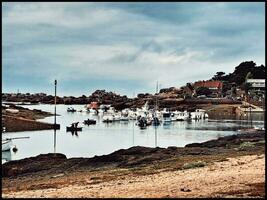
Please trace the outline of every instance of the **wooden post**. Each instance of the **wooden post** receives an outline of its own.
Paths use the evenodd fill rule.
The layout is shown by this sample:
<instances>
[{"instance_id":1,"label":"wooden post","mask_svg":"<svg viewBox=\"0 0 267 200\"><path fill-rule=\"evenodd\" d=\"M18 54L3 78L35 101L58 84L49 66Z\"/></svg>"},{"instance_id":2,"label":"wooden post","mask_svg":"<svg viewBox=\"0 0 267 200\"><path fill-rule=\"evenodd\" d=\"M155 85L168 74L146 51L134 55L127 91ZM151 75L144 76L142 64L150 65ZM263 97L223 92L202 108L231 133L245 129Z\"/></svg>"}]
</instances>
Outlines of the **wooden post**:
<instances>
[{"instance_id":1,"label":"wooden post","mask_svg":"<svg viewBox=\"0 0 267 200\"><path fill-rule=\"evenodd\" d=\"M55 105L54 120L54 153L56 153L56 91L57 87L56 89L57 85L57 80L55 80Z\"/></svg>"}]
</instances>

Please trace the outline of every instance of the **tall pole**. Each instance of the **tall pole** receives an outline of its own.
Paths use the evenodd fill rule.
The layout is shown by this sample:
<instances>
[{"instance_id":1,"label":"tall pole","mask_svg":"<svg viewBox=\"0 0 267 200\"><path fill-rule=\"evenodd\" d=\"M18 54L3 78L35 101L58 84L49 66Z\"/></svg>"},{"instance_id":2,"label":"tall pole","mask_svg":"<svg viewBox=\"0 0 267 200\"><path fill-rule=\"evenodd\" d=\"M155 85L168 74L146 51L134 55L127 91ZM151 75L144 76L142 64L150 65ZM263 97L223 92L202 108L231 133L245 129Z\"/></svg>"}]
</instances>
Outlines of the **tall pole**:
<instances>
[{"instance_id":1,"label":"tall pole","mask_svg":"<svg viewBox=\"0 0 267 200\"><path fill-rule=\"evenodd\" d=\"M57 80L55 80L55 97L54 104L55 102L55 106L54 110L55 108L54 115L54 153L56 153L56 91L57 87L56 89L57 85Z\"/></svg>"},{"instance_id":2,"label":"tall pole","mask_svg":"<svg viewBox=\"0 0 267 200\"><path fill-rule=\"evenodd\" d=\"M157 99L157 95L156 98L156 106L155 110L156 112L158 108L156 107L158 106L157 103L158 105ZM156 91L156 96L158 92L158 82L157 80Z\"/></svg>"}]
</instances>

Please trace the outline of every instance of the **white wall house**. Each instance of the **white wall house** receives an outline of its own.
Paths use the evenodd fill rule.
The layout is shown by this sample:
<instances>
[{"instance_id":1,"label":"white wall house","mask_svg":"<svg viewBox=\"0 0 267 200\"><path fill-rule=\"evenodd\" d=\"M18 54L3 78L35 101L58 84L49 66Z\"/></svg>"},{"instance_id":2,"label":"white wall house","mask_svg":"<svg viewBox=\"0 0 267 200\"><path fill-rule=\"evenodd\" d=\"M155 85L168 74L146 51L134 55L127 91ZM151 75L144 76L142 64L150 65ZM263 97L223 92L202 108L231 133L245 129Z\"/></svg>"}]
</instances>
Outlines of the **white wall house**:
<instances>
[{"instance_id":1,"label":"white wall house","mask_svg":"<svg viewBox=\"0 0 267 200\"><path fill-rule=\"evenodd\" d=\"M265 88L265 79L247 79L247 83L250 83L253 88Z\"/></svg>"}]
</instances>

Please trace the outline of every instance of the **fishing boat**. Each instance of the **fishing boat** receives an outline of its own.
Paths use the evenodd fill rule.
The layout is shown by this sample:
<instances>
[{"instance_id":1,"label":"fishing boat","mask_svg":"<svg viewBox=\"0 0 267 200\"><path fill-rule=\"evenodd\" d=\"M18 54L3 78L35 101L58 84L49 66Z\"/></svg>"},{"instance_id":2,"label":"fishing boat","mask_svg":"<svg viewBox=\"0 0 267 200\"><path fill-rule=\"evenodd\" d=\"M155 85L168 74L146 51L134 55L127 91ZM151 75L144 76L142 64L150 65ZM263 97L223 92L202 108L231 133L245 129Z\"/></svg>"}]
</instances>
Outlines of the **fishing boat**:
<instances>
[{"instance_id":1,"label":"fishing boat","mask_svg":"<svg viewBox=\"0 0 267 200\"><path fill-rule=\"evenodd\" d=\"M85 119L83 123L87 125L91 125L96 124L96 120L88 119L86 121Z\"/></svg>"},{"instance_id":2,"label":"fishing boat","mask_svg":"<svg viewBox=\"0 0 267 200\"><path fill-rule=\"evenodd\" d=\"M125 121L125 122L129 121L129 117L124 115L122 115L120 119L121 121Z\"/></svg>"},{"instance_id":3,"label":"fishing boat","mask_svg":"<svg viewBox=\"0 0 267 200\"><path fill-rule=\"evenodd\" d=\"M181 112L182 111L177 111L175 112L176 120L177 121L185 121L189 119L189 113L187 111Z\"/></svg>"},{"instance_id":4,"label":"fishing boat","mask_svg":"<svg viewBox=\"0 0 267 200\"><path fill-rule=\"evenodd\" d=\"M102 122L107 123L113 122L114 117L112 116L114 115L108 114L107 114L103 116L102 121Z\"/></svg>"},{"instance_id":5,"label":"fishing boat","mask_svg":"<svg viewBox=\"0 0 267 200\"><path fill-rule=\"evenodd\" d=\"M78 123L80 122L74 122L76 123L72 123L71 126L68 127L67 125L66 129L67 133L69 131L74 132L78 131L82 131L82 127L78 127Z\"/></svg>"},{"instance_id":6,"label":"fishing boat","mask_svg":"<svg viewBox=\"0 0 267 200\"><path fill-rule=\"evenodd\" d=\"M141 129L145 129L146 128L148 124L147 123L147 119L144 117L139 116L137 120L137 124Z\"/></svg>"},{"instance_id":7,"label":"fishing boat","mask_svg":"<svg viewBox=\"0 0 267 200\"><path fill-rule=\"evenodd\" d=\"M160 121L158 117L153 117L152 124L154 126L159 126L160 125Z\"/></svg>"},{"instance_id":8,"label":"fishing boat","mask_svg":"<svg viewBox=\"0 0 267 200\"><path fill-rule=\"evenodd\" d=\"M167 109L164 109L162 113L163 122L164 124L168 124L171 123L171 112L167 111Z\"/></svg>"},{"instance_id":9,"label":"fishing boat","mask_svg":"<svg viewBox=\"0 0 267 200\"><path fill-rule=\"evenodd\" d=\"M68 107L67 110L67 112L76 112L76 110L72 107Z\"/></svg>"},{"instance_id":10,"label":"fishing boat","mask_svg":"<svg viewBox=\"0 0 267 200\"><path fill-rule=\"evenodd\" d=\"M202 109L196 109L196 111L195 112L191 112L190 114L190 118L195 120L204 119L208 118L208 114L204 112L206 111Z\"/></svg>"},{"instance_id":11,"label":"fishing boat","mask_svg":"<svg viewBox=\"0 0 267 200\"><path fill-rule=\"evenodd\" d=\"M8 151L12 148L13 144L12 140L10 139L6 139L2 140L2 151Z\"/></svg>"},{"instance_id":12,"label":"fishing boat","mask_svg":"<svg viewBox=\"0 0 267 200\"><path fill-rule=\"evenodd\" d=\"M66 127L66 131L69 132L71 132L82 131L82 127L75 127L69 126L71 127Z\"/></svg>"}]
</instances>

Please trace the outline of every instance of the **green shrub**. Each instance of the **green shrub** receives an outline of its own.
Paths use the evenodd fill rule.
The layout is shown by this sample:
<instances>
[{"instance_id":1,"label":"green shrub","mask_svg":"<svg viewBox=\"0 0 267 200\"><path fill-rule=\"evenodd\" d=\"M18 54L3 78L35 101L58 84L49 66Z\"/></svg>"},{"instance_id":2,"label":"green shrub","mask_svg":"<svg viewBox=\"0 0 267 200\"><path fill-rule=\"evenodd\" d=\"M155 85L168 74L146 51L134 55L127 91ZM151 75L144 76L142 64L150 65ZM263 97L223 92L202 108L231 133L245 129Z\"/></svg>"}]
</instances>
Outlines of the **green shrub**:
<instances>
[{"instance_id":1,"label":"green shrub","mask_svg":"<svg viewBox=\"0 0 267 200\"><path fill-rule=\"evenodd\" d=\"M197 161L199 162L186 163L183 165L183 169L189 169L193 168L202 167L206 166L206 163L201 161Z\"/></svg>"},{"instance_id":2,"label":"green shrub","mask_svg":"<svg viewBox=\"0 0 267 200\"><path fill-rule=\"evenodd\" d=\"M241 144L240 145L238 148L238 150L243 151L244 151L255 146L255 144L251 142L244 142Z\"/></svg>"}]
</instances>

